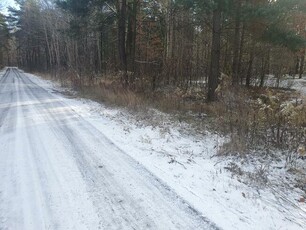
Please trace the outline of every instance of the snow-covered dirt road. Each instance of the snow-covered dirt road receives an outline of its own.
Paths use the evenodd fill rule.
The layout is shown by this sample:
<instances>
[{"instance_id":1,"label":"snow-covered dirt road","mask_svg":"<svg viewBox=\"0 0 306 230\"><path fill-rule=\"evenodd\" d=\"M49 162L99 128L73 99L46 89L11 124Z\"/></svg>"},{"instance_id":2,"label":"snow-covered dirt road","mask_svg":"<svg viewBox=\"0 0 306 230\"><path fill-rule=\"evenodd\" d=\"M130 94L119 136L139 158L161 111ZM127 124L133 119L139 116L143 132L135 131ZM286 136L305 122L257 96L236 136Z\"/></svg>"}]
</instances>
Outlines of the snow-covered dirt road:
<instances>
[{"instance_id":1,"label":"snow-covered dirt road","mask_svg":"<svg viewBox=\"0 0 306 230\"><path fill-rule=\"evenodd\" d=\"M216 229L218 228L190 206L167 186L112 142L100 131L82 117L60 97L54 95L33 82L27 75L17 69L8 68L6 72L0 79L0 229L171 229Z\"/></svg>"}]
</instances>

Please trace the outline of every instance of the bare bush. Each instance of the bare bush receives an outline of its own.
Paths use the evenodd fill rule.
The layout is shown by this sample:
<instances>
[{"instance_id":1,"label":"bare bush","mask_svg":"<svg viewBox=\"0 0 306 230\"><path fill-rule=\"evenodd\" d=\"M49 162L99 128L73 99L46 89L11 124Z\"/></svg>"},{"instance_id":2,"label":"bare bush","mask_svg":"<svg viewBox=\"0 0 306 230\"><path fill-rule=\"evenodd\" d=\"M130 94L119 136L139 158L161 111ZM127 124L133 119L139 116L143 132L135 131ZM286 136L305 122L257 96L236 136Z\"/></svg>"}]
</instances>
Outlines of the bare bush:
<instances>
[{"instance_id":1,"label":"bare bush","mask_svg":"<svg viewBox=\"0 0 306 230\"><path fill-rule=\"evenodd\" d=\"M272 148L287 150L290 152L295 152L299 145L305 145L306 125L306 103L302 100L298 104L292 95L285 91L270 89L254 89L251 93L242 88L235 88L228 84L220 84L219 92L219 97L220 101L218 106L214 106L214 113L216 114L218 126L222 127L221 130L230 136L230 142L226 143L219 151L220 154L225 154L238 152L245 153L251 149L255 149L262 148L267 151Z\"/></svg>"}]
</instances>

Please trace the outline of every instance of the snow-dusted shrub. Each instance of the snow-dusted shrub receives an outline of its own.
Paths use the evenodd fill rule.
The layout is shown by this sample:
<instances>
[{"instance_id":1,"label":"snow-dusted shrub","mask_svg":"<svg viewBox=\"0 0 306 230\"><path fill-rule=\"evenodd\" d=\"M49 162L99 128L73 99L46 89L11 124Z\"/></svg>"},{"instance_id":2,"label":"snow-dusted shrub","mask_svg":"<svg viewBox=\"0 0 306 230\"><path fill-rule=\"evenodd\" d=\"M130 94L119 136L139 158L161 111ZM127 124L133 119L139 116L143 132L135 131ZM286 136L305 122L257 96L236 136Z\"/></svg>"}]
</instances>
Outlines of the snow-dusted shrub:
<instances>
[{"instance_id":1,"label":"snow-dusted shrub","mask_svg":"<svg viewBox=\"0 0 306 230\"><path fill-rule=\"evenodd\" d=\"M269 93L266 100L258 99L257 101L257 105L259 109L258 118L259 125L266 129L267 137L269 142L277 147L288 148L293 150L297 148L300 144L305 144L305 140L306 122L306 105L304 101L300 104L290 101L283 101L276 96Z\"/></svg>"},{"instance_id":2,"label":"snow-dusted shrub","mask_svg":"<svg viewBox=\"0 0 306 230\"><path fill-rule=\"evenodd\" d=\"M268 151L273 148L284 150L284 152L296 152L299 145L305 145L306 129L306 103L302 100L297 102L277 91L264 91L258 97L258 93L250 93L249 90L237 88L230 86L226 89L222 89L222 94L219 95L220 103L216 108L218 119L218 124L222 127L222 131L226 132L230 137L230 141L221 148L220 153L245 153L252 149L262 149Z\"/></svg>"}]
</instances>

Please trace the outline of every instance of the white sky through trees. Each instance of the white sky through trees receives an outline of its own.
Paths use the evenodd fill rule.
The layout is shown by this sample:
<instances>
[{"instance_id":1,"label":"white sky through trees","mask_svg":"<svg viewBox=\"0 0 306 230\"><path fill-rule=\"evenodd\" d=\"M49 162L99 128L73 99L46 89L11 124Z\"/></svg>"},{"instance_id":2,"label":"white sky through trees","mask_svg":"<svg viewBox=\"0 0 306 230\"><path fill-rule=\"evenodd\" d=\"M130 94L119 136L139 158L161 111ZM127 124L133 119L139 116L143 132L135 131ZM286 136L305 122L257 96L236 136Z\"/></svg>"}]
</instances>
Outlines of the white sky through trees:
<instances>
[{"instance_id":1,"label":"white sky through trees","mask_svg":"<svg viewBox=\"0 0 306 230\"><path fill-rule=\"evenodd\" d=\"M0 11L1 12L5 14L9 13L8 12L7 8L10 7L15 7L17 6L14 0L0 0L0 8L1 6Z\"/></svg>"}]
</instances>

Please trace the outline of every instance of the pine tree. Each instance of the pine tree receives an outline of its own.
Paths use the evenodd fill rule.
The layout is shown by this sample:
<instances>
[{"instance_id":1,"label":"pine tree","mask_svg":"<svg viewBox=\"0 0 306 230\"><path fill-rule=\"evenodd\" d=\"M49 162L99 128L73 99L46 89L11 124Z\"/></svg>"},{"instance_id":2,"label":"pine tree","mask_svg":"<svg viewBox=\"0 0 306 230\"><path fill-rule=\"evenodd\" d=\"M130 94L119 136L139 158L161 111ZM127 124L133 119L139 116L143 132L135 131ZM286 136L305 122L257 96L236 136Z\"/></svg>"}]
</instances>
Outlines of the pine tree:
<instances>
[{"instance_id":1,"label":"pine tree","mask_svg":"<svg viewBox=\"0 0 306 230\"><path fill-rule=\"evenodd\" d=\"M4 58L6 52L7 54L8 50L9 33L8 28L5 20L5 16L4 15L0 13L0 67L6 64ZM7 64L9 64L8 62Z\"/></svg>"}]
</instances>

